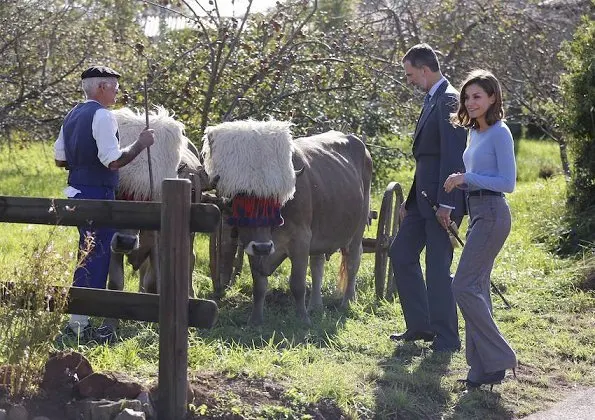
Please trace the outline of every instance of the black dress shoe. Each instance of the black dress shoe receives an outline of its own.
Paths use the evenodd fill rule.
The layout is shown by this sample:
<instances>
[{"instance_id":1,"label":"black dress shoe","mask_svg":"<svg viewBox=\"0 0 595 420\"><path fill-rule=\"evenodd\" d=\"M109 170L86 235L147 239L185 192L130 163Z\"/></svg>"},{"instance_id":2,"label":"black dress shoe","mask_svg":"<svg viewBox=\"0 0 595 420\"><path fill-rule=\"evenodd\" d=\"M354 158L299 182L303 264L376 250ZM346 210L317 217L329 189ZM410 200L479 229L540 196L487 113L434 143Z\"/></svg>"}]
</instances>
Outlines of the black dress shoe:
<instances>
[{"instance_id":1,"label":"black dress shoe","mask_svg":"<svg viewBox=\"0 0 595 420\"><path fill-rule=\"evenodd\" d=\"M497 371L496 372L488 373L479 378L475 380L466 379L457 381L465 384L468 391L477 390L483 385L490 385L490 391L493 387L493 385L501 383L505 376L505 370Z\"/></svg>"},{"instance_id":2,"label":"black dress shoe","mask_svg":"<svg viewBox=\"0 0 595 420\"><path fill-rule=\"evenodd\" d=\"M394 334L390 335L390 339L394 341L404 341L409 342L419 340L423 340L427 342L433 341L435 334L430 331L419 331L407 330L403 333L399 334Z\"/></svg>"}]
</instances>

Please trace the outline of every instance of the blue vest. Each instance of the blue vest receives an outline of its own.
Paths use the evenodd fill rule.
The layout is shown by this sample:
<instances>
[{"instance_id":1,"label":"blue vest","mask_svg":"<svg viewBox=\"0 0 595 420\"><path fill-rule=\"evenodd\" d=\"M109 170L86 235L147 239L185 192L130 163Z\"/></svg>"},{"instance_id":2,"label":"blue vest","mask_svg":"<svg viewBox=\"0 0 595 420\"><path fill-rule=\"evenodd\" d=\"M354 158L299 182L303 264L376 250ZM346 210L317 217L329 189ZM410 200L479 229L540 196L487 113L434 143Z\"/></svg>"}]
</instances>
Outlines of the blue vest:
<instances>
[{"instance_id":1,"label":"blue vest","mask_svg":"<svg viewBox=\"0 0 595 420\"><path fill-rule=\"evenodd\" d=\"M117 186L119 177L117 170L111 170L101 163L98 157L98 148L92 132L92 124L95 112L104 106L94 101L89 101L75 106L65 118L63 125L63 133L66 158L69 168L68 185L102 186L114 188Z\"/></svg>"}]
</instances>

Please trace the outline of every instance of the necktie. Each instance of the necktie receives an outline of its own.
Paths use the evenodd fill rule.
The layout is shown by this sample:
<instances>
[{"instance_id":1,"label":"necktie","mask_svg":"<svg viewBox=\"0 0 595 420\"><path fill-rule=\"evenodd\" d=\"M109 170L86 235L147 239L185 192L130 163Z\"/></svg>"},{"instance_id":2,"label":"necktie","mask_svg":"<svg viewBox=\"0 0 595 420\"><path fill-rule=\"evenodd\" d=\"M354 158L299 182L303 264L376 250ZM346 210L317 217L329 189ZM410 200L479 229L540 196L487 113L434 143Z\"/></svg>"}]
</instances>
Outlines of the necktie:
<instances>
[{"instance_id":1,"label":"necktie","mask_svg":"<svg viewBox=\"0 0 595 420\"><path fill-rule=\"evenodd\" d=\"M423 107L425 108L429 105L431 97L431 95L430 94L426 94L424 99L424 103Z\"/></svg>"}]
</instances>

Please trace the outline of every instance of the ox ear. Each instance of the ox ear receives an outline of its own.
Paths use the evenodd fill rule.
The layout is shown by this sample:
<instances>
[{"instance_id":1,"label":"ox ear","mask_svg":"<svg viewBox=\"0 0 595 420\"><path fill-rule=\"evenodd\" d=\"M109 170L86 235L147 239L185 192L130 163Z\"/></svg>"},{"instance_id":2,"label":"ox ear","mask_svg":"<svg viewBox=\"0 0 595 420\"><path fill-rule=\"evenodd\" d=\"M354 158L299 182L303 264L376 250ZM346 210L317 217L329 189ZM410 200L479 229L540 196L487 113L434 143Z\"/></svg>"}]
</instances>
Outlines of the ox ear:
<instances>
[{"instance_id":1,"label":"ox ear","mask_svg":"<svg viewBox=\"0 0 595 420\"><path fill-rule=\"evenodd\" d=\"M209 128L207 128L201 140L202 148L198 155L198 159L199 159L201 165L204 165L205 155L207 152L205 149L205 145L208 144L208 148L211 149L212 147L212 141L211 137L208 132Z\"/></svg>"}]
</instances>

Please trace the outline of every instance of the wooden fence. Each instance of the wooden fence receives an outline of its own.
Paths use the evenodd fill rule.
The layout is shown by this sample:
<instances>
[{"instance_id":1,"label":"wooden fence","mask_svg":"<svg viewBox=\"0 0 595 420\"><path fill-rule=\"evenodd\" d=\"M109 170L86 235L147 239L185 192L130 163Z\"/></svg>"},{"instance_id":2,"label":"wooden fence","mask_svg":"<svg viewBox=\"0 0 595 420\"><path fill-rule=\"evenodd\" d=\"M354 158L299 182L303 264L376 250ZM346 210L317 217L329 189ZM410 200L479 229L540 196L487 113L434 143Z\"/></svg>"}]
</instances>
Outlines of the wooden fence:
<instances>
[{"instance_id":1,"label":"wooden fence","mask_svg":"<svg viewBox=\"0 0 595 420\"><path fill-rule=\"evenodd\" d=\"M133 202L102 200L85 200L0 196L0 222L99 227L103 226L161 231L159 252L161 287L160 295L71 287L68 291L69 298L67 311L71 313L158 322L160 327L158 394L157 414L160 420L185 418L187 410L187 376L188 326L210 327L216 319L218 308L214 301L188 298L189 282L191 277L189 261L191 247L190 232L213 232L218 224L220 216L219 208L212 204L191 204L191 182L184 179L164 179L162 191L162 202Z\"/></svg>"}]
</instances>

